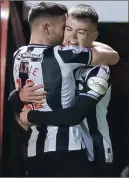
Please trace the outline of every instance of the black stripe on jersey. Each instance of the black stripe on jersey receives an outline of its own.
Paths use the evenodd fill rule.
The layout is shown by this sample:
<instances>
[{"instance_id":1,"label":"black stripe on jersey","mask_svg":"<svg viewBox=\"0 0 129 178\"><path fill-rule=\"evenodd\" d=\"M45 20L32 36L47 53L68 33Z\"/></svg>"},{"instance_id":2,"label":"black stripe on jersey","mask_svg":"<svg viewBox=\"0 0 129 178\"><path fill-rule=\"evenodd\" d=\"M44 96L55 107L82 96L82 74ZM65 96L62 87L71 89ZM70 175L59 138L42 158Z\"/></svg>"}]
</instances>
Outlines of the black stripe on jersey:
<instances>
[{"instance_id":1,"label":"black stripe on jersey","mask_svg":"<svg viewBox=\"0 0 129 178\"><path fill-rule=\"evenodd\" d=\"M76 90L75 91L75 96L78 96L80 92L80 90L79 92L77 88L78 88L79 81L77 80L76 79L76 74L77 70L81 69L79 68L83 68L83 67L79 67L75 69L74 68L73 73L75 81Z\"/></svg>"},{"instance_id":2,"label":"black stripe on jersey","mask_svg":"<svg viewBox=\"0 0 129 178\"><path fill-rule=\"evenodd\" d=\"M87 118L87 121L89 129L90 134L92 138L93 142L94 155L94 157L95 155L94 160L98 162L100 161L101 162L105 162L105 154L103 141L103 137L99 130L98 131L98 127L96 115L96 105L93 110L93 107L92 110L89 114Z\"/></svg>"},{"instance_id":3,"label":"black stripe on jersey","mask_svg":"<svg viewBox=\"0 0 129 178\"><path fill-rule=\"evenodd\" d=\"M62 108L61 99L62 80L62 76L60 67L54 55L54 52L52 48L50 48L45 50L44 51L44 57L42 65L43 77L44 84L45 88L44 88L46 92L47 90L47 95L46 99L49 106L52 110L56 109L57 108ZM56 138L56 150L65 149L63 150L68 150L69 131L69 128L60 128L59 126ZM53 78L50 77L53 76Z\"/></svg>"},{"instance_id":4,"label":"black stripe on jersey","mask_svg":"<svg viewBox=\"0 0 129 178\"><path fill-rule=\"evenodd\" d=\"M58 129L56 141L56 151L58 151L62 150L67 151L68 150L69 140L69 127L58 127Z\"/></svg>"},{"instance_id":5,"label":"black stripe on jersey","mask_svg":"<svg viewBox=\"0 0 129 178\"><path fill-rule=\"evenodd\" d=\"M59 50L58 52L62 59L64 63L79 63L86 64L86 66L88 62L88 66L91 62L92 53L89 49L90 52L85 52L77 53L73 53L72 50L65 50L63 51ZM90 56L91 54L91 58Z\"/></svg>"},{"instance_id":6,"label":"black stripe on jersey","mask_svg":"<svg viewBox=\"0 0 129 178\"><path fill-rule=\"evenodd\" d=\"M93 76L97 76L98 73L100 69L100 67L96 67L96 69L94 66L94 68L90 70L88 75L86 77L85 83L87 83L88 79Z\"/></svg>"},{"instance_id":7,"label":"black stripe on jersey","mask_svg":"<svg viewBox=\"0 0 129 178\"><path fill-rule=\"evenodd\" d=\"M47 126L37 126L36 128L39 132L39 133L36 144L36 155L39 153L44 152L43 148L44 149L45 140L47 132Z\"/></svg>"},{"instance_id":8,"label":"black stripe on jersey","mask_svg":"<svg viewBox=\"0 0 129 178\"><path fill-rule=\"evenodd\" d=\"M47 95L46 99L47 103L52 110L56 109L57 108L62 108L61 99L61 94L62 80L62 76L60 67L54 55L54 53L53 48L47 48L49 49L45 49L43 55L44 53L44 56L42 64L43 79L44 85L44 90L47 91Z\"/></svg>"}]
</instances>

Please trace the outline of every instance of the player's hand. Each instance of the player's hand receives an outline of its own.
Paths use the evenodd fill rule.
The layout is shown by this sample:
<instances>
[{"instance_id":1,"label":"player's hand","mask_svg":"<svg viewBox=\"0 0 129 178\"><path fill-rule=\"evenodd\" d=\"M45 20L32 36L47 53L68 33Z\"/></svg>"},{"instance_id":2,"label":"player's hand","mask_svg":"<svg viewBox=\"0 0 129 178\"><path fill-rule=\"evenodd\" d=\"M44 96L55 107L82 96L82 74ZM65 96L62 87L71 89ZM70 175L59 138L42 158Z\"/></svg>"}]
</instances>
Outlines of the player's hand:
<instances>
[{"instance_id":1,"label":"player's hand","mask_svg":"<svg viewBox=\"0 0 129 178\"><path fill-rule=\"evenodd\" d=\"M28 121L27 116L29 111L32 111L28 108L23 108L22 112L20 114L20 120L22 124L28 126L28 127L32 124Z\"/></svg>"},{"instance_id":2,"label":"player's hand","mask_svg":"<svg viewBox=\"0 0 129 178\"><path fill-rule=\"evenodd\" d=\"M27 83L24 87L20 89L19 96L22 102L30 102L40 104L42 104L44 99L46 99L46 96L47 92L45 91L37 91L35 90L42 89L43 89L43 85L42 84L36 85L34 87L34 83L32 82L28 82L30 83Z\"/></svg>"},{"instance_id":3,"label":"player's hand","mask_svg":"<svg viewBox=\"0 0 129 178\"><path fill-rule=\"evenodd\" d=\"M26 131L28 131L29 127L29 125L26 125L22 123L20 119L17 119L17 123Z\"/></svg>"}]
</instances>

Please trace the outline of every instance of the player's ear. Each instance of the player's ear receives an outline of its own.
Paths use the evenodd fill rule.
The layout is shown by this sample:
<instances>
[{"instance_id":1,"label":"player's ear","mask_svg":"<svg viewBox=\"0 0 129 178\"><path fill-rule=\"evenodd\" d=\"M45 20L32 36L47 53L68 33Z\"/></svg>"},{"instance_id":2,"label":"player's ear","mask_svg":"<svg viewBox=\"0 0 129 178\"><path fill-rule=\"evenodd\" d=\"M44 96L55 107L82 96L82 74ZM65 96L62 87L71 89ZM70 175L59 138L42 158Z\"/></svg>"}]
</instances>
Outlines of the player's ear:
<instances>
[{"instance_id":1,"label":"player's ear","mask_svg":"<svg viewBox=\"0 0 129 178\"><path fill-rule=\"evenodd\" d=\"M50 25L47 21L44 25L44 32L48 35L49 35L51 31Z\"/></svg>"},{"instance_id":2,"label":"player's ear","mask_svg":"<svg viewBox=\"0 0 129 178\"><path fill-rule=\"evenodd\" d=\"M92 37L94 42L98 37L98 31L94 31L96 32L93 32Z\"/></svg>"}]
</instances>

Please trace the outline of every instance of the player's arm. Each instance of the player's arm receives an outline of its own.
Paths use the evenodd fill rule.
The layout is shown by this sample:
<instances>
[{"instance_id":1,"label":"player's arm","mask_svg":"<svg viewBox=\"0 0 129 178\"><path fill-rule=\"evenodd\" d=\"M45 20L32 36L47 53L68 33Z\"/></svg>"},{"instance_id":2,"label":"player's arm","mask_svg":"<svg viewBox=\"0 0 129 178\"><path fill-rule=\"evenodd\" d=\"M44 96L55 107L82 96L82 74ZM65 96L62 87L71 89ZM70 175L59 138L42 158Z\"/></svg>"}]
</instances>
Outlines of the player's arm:
<instances>
[{"instance_id":1,"label":"player's arm","mask_svg":"<svg viewBox=\"0 0 129 178\"><path fill-rule=\"evenodd\" d=\"M48 112L38 111L30 111L27 116L29 123L39 125L44 125L61 126L70 126L77 125L81 123L85 117L88 117L88 113L91 112L92 109L91 108L96 106L97 102L93 99L86 96L82 96L80 95L77 99L76 103L73 106L69 108L63 109L59 109L52 111Z\"/></svg>"},{"instance_id":2,"label":"player's arm","mask_svg":"<svg viewBox=\"0 0 129 178\"><path fill-rule=\"evenodd\" d=\"M21 111L24 106L24 102L21 101L19 94L19 90L16 90L16 89L12 91L9 96L8 100L10 104L13 111L16 112L21 112Z\"/></svg>"},{"instance_id":3,"label":"player's arm","mask_svg":"<svg viewBox=\"0 0 129 178\"><path fill-rule=\"evenodd\" d=\"M93 48L91 49L93 54L97 57L93 58L92 63L90 64L97 65L103 64L106 65L115 65L119 60L119 54L112 48L108 45L98 42L93 42Z\"/></svg>"},{"instance_id":4,"label":"player's arm","mask_svg":"<svg viewBox=\"0 0 129 178\"><path fill-rule=\"evenodd\" d=\"M36 85L34 87L34 83L32 82L28 82L30 83L24 84L26 85L22 88L18 90L13 90L10 95L9 97L9 101L11 104L12 108L14 112L21 112L21 111L23 108L25 104L30 103L34 103L39 104L43 103L43 101L46 97L47 92L45 91L36 91L36 90L44 88L42 84Z\"/></svg>"},{"instance_id":5,"label":"player's arm","mask_svg":"<svg viewBox=\"0 0 129 178\"><path fill-rule=\"evenodd\" d=\"M16 112L21 112L22 107L23 109L24 104L20 99L19 94L19 90L18 89L14 89L10 94L8 100L13 111ZM18 50L14 52L13 57L14 63L15 65L15 59L18 54L19 56L19 52L24 48L24 46L18 49ZM15 83L15 88L17 88L16 84ZM13 67L13 72L14 70L14 65ZM14 76L13 74L13 78L16 78Z\"/></svg>"},{"instance_id":6,"label":"player's arm","mask_svg":"<svg viewBox=\"0 0 129 178\"><path fill-rule=\"evenodd\" d=\"M27 83L23 88L19 88L19 90L18 87L17 87L15 82L14 81L15 85L15 89L16 88L18 89L13 90L10 94L8 100L9 101L13 111L16 112L21 112L21 111L25 104L30 103L36 103L38 104L43 102L44 97L46 94L45 92L37 91L36 90L43 88L43 84L34 86L34 83L32 82ZM26 47L24 46L20 48L14 53L13 58L15 60L17 56L18 54L19 56L20 51L24 50ZM15 77L15 73L13 77L14 79ZM14 65L15 67L15 62ZM13 68L15 68L14 66Z\"/></svg>"},{"instance_id":7,"label":"player's arm","mask_svg":"<svg viewBox=\"0 0 129 178\"><path fill-rule=\"evenodd\" d=\"M77 98L74 105L72 107L64 109L57 109L53 111L48 112L38 111L31 111L29 112L27 117L29 122L33 124L41 125L45 125L64 126L69 126L76 125L81 123L85 117L88 117L88 115L91 111L92 113L92 108L96 107L96 105L105 94L106 93L109 86L109 75L110 77L109 67L94 67L89 73L87 77L86 78L84 88L80 94Z\"/></svg>"},{"instance_id":8,"label":"player's arm","mask_svg":"<svg viewBox=\"0 0 129 178\"><path fill-rule=\"evenodd\" d=\"M119 54L107 45L101 45L95 44L94 47L90 48L85 48L69 46L67 47L55 47L54 52L55 52L55 56L59 58L61 57L61 58L64 62L65 63L75 63L79 65L77 66L85 65L89 66L90 65L95 65L99 66L104 65L112 65L116 64L119 60Z\"/></svg>"}]
</instances>

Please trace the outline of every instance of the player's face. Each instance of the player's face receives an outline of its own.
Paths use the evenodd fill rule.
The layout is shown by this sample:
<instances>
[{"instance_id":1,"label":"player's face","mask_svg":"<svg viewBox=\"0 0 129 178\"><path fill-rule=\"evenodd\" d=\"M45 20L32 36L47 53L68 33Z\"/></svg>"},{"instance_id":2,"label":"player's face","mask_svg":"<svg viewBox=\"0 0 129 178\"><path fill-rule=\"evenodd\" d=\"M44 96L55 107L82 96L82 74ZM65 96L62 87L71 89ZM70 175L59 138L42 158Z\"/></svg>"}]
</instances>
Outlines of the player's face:
<instances>
[{"instance_id":1,"label":"player's face","mask_svg":"<svg viewBox=\"0 0 129 178\"><path fill-rule=\"evenodd\" d=\"M53 44L56 45L61 45L63 41L64 33L65 26L66 22L66 17L64 16L62 16L58 18L53 22L53 25L51 33L51 37L53 41Z\"/></svg>"},{"instance_id":2,"label":"player's face","mask_svg":"<svg viewBox=\"0 0 129 178\"><path fill-rule=\"evenodd\" d=\"M92 23L89 19L83 20L72 18L74 17L69 16L67 20L66 19L66 24L64 36L64 43L67 45L74 45L84 47L91 47L92 45L92 43L95 39L96 41L97 35L97 30L95 24Z\"/></svg>"}]
</instances>

